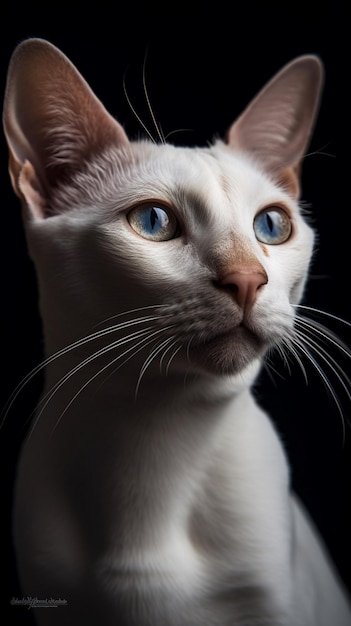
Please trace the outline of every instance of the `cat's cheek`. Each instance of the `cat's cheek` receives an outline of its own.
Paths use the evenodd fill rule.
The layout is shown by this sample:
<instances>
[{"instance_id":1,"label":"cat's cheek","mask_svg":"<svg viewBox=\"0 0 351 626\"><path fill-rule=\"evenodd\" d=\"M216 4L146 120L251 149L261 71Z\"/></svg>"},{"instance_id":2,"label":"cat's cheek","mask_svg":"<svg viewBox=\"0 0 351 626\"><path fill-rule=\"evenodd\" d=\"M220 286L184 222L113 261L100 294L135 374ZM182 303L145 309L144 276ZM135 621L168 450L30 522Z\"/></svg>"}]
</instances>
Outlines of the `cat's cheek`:
<instances>
[{"instance_id":1,"label":"cat's cheek","mask_svg":"<svg viewBox=\"0 0 351 626\"><path fill-rule=\"evenodd\" d=\"M300 302L303 296L306 280L300 279L294 283L290 290L290 300L291 304L296 305Z\"/></svg>"},{"instance_id":2,"label":"cat's cheek","mask_svg":"<svg viewBox=\"0 0 351 626\"><path fill-rule=\"evenodd\" d=\"M181 238L163 242L155 242L149 241L132 232L130 228L126 229L121 227L118 233L114 233L113 238L109 237L110 241L109 246L113 248L115 240L115 250L121 250L118 254L118 262L123 264L127 273L132 275L134 280L141 283L142 289L149 289L156 299L154 303L167 302L171 294L181 289L184 294L184 286L190 277L196 281L198 262L189 252Z\"/></svg>"}]
</instances>

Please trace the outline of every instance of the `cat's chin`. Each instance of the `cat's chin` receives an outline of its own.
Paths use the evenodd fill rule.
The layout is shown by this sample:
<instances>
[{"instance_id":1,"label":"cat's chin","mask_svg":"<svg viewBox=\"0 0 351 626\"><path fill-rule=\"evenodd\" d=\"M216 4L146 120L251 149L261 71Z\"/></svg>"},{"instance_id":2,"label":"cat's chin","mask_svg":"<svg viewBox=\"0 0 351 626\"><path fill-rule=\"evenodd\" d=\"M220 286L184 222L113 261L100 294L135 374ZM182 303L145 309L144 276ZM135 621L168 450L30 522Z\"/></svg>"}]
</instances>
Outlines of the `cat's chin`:
<instances>
[{"instance_id":1,"label":"cat's chin","mask_svg":"<svg viewBox=\"0 0 351 626\"><path fill-rule=\"evenodd\" d=\"M250 364L262 358L269 347L266 341L243 325L239 325L235 329L212 336L206 339L197 345L193 345L190 356L192 362L207 372L218 375L234 375L244 371Z\"/></svg>"}]
</instances>

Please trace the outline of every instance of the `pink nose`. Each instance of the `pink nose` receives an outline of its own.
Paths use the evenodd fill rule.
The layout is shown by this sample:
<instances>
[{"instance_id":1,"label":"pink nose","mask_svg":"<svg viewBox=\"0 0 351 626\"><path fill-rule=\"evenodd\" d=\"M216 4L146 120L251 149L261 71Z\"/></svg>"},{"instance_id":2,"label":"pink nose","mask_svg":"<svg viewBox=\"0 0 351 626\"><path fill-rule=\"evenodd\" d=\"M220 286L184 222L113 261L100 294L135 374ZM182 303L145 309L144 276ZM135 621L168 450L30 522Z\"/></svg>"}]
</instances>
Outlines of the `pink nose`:
<instances>
[{"instance_id":1,"label":"pink nose","mask_svg":"<svg viewBox=\"0 0 351 626\"><path fill-rule=\"evenodd\" d=\"M249 310L253 305L256 299L258 290L268 283L268 278L266 273L263 269L255 270L243 267L232 271L224 276L219 282L219 286L230 292L239 306L244 310Z\"/></svg>"}]
</instances>

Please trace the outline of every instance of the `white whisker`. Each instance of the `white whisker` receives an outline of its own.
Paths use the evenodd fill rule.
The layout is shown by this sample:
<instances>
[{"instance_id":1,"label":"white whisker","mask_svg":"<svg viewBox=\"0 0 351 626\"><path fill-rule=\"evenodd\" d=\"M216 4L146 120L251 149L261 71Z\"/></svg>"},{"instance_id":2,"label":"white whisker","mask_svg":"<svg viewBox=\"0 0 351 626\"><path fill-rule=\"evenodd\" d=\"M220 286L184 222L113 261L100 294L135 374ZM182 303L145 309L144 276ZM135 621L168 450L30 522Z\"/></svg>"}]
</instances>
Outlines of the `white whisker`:
<instances>
[{"instance_id":1,"label":"white whisker","mask_svg":"<svg viewBox=\"0 0 351 626\"><path fill-rule=\"evenodd\" d=\"M272 372L281 379L285 379L282 373L277 370L273 365L270 357L270 353L269 351L263 359L262 364L274 384L276 384L273 376L271 372ZM277 343L271 351L277 351L284 364L287 368L290 374L290 365L288 360L288 356L286 353L286 348L284 345L284 339L279 343Z\"/></svg>"},{"instance_id":2,"label":"white whisker","mask_svg":"<svg viewBox=\"0 0 351 626\"><path fill-rule=\"evenodd\" d=\"M80 347L107 335L107 334L120 331L131 326L161 319L161 316L143 316L132 320L128 320L93 333L78 340L68 345L46 358L28 373L15 388L2 412L2 417L0 425L1 429L12 407L18 396L30 381L45 368L56 360L66 355L70 352ZM101 323L105 323L110 319L145 309L157 307L140 307L140 308L124 312L106 319Z\"/></svg>"},{"instance_id":3,"label":"white whisker","mask_svg":"<svg viewBox=\"0 0 351 626\"><path fill-rule=\"evenodd\" d=\"M190 351L192 340L193 342L194 336L195 335L192 335L187 343L186 352L186 356L189 363L191 363Z\"/></svg>"},{"instance_id":4,"label":"white whisker","mask_svg":"<svg viewBox=\"0 0 351 626\"><path fill-rule=\"evenodd\" d=\"M159 308L164 308L164 305L160 304L158 305L150 305L141 307L137 307L137 308L124 311L114 315L108 317L102 320L93 327L97 327L102 325L106 323L113 319L119 318L128 315L142 311L149 310L149 309L154 310L158 309ZM136 320L143 319L145 318L141 317L140 318L136 318ZM161 316L156 316L155 319L157 319Z\"/></svg>"},{"instance_id":5,"label":"white whisker","mask_svg":"<svg viewBox=\"0 0 351 626\"><path fill-rule=\"evenodd\" d=\"M327 342L333 345L338 349L345 354L346 357L351 358L351 354L350 350L346 344L334 333L323 325L318 322L314 320L306 319L299 315L295 319L297 325L303 326L309 333L313 334L317 334L321 337Z\"/></svg>"},{"instance_id":6,"label":"white whisker","mask_svg":"<svg viewBox=\"0 0 351 626\"><path fill-rule=\"evenodd\" d=\"M349 400L351 400L351 394L349 390L345 381L351 386L351 382L344 371L331 355L315 341L311 338L305 338L307 337L296 330L295 332L297 337L305 344L311 348L328 366L337 378L344 389L347 395ZM344 379L341 377L344 376Z\"/></svg>"},{"instance_id":7,"label":"white whisker","mask_svg":"<svg viewBox=\"0 0 351 626\"><path fill-rule=\"evenodd\" d=\"M181 343L175 351L174 351L169 360L166 367L166 377L168 374L171 363L174 359L175 357L182 347L182 345Z\"/></svg>"},{"instance_id":8,"label":"white whisker","mask_svg":"<svg viewBox=\"0 0 351 626\"><path fill-rule=\"evenodd\" d=\"M50 389L48 393L43 396L38 404L38 408L43 404L29 433L29 438L38 422L45 409L62 386L77 373L89 364L101 356L121 345L140 337L146 336L151 328L147 329L144 329L131 334L127 338L123 338L98 350L78 364L68 372Z\"/></svg>"},{"instance_id":9,"label":"white whisker","mask_svg":"<svg viewBox=\"0 0 351 626\"><path fill-rule=\"evenodd\" d=\"M316 308L304 305L298 304L291 305L295 308L302 309L306 311L314 314L318 314L318 315L327 317L345 325L351 327L351 323L338 316Z\"/></svg>"},{"instance_id":10,"label":"white whisker","mask_svg":"<svg viewBox=\"0 0 351 626\"><path fill-rule=\"evenodd\" d=\"M125 76L124 74L123 81L123 88L124 92L127 102L136 118L149 137L152 142L152 143L156 144L156 142L152 135L143 121L136 111L136 110L132 104L127 92L125 80Z\"/></svg>"},{"instance_id":11,"label":"white whisker","mask_svg":"<svg viewBox=\"0 0 351 626\"><path fill-rule=\"evenodd\" d=\"M279 354L282 360L284 365L288 371L290 376L291 374L291 370L288 355L284 349L284 345L283 342L276 344L275 348ZM286 340L284 341L285 345L286 345Z\"/></svg>"},{"instance_id":12,"label":"white whisker","mask_svg":"<svg viewBox=\"0 0 351 626\"><path fill-rule=\"evenodd\" d=\"M163 354L160 360L160 373L162 374L163 361L164 361L166 355L178 342L178 340L176 338L166 349ZM172 339L174 339L174 336L172 336Z\"/></svg>"},{"instance_id":13,"label":"white whisker","mask_svg":"<svg viewBox=\"0 0 351 626\"><path fill-rule=\"evenodd\" d=\"M346 426L342 403L333 384L336 382L345 393L349 401L351 400L351 381L338 361L329 350L338 351L339 355L346 359L351 359L351 352L348 346L331 330L319 321L297 313L294 320L295 326L288 336L282 338L276 348L290 371L286 351L292 355L302 371L306 384L308 384L307 371L303 361L308 361L318 375L333 401L341 418L344 446ZM327 313L319 309L302 305L293 305L296 309L300 309L311 315L324 317L335 322L340 322L350 328L351 324L335 315Z\"/></svg>"},{"instance_id":14,"label":"white whisker","mask_svg":"<svg viewBox=\"0 0 351 626\"><path fill-rule=\"evenodd\" d=\"M166 329L159 329L148 335L148 331L143 331L144 335L142 339L134 345L132 346L116 357L92 376L82 385L78 391L71 399L57 421L53 430L55 431L63 417L75 400L94 379L101 375L104 371L133 350L133 353L116 368L114 368L113 373L115 372L133 357L153 341L155 335ZM105 348L104 354L116 347L117 342ZM50 396L49 401L52 400ZM56 393L56 389L54 393Z\"/></svg>"},{"instance_id":15,"label":"white whisker","mask_svg":"<svg viewBox=\"0 0 351 626\"><path fill-rule=\"evenodd\" d=\"M137 397L141 381L147 369L151 363L162 350L166 346L173 340L173 337L169 337L162 342L153 349L146 359L140 371L135 391L135 400Z\"/></svg>"},{"instance_id":16,"label":"white whisker","mask_svg":"<svg viewBox=\"0 0 351 626\"><path fill-rule=\"evenodd\" d=\"M302 372L306 385L308 385L308 378L306 370L302 360L301 359L297 351L294 346L294 342L293 338L287 337L289 338L284 338L284 344L292 355L296 358L295 359L299 366Z\"/></svg>"},{"instance_id":17,"label":"white whisker","mask_svg":"<svg viewBox=\"0 0 351 626\"><path fill-rule=\"evenodd\" d=\"M195 130L196 129L188 128L180 128L169 132L165 135L164 139L166 142L168 138L172 135L182 132L194 132Z\"/></svg>"},{"instance_id":18,"label":"white whisker","mask_svg":"<svg viewBox=\"0 0 351 626\"><path fill-rule=\"evenodd\" d=\"M341 419L343 438L343 446L345 442L345 427L344 414L338 397L328 377L314 357L312 355L310 351L305 345L305 337L295 337L294 341L294 345L299 349L312 365L314 369L318 374L327 389L332 397Z\"/></svg>"},{"instance_id":19,"label":"white whisker","mask_svg":"<svg viewBox=\"0 0 351 626\"><path fill-rule=\"evenodd\" d=\"M150 115L158 136L160 139L161 143L165 144L165 139L161 129L160 126L156 120L151 104L146 84L146 66L147 52L146 52L143 65L143 84L144 92L148 108Z\"/></svg>"}]
</instances>

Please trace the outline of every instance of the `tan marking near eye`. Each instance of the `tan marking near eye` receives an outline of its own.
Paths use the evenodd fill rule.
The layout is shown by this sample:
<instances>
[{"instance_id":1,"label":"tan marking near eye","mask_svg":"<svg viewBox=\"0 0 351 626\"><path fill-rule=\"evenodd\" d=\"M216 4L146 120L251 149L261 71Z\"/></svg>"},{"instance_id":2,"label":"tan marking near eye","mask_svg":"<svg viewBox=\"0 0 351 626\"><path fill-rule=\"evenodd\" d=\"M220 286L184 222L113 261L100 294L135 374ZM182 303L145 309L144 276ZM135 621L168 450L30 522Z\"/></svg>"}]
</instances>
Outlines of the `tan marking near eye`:
<instances>
[{"instance_id":1,"label":"tan marking near eye","mask_svg":"<svg viewBox=\"0 0 351 626\"><path fill-rule=\"evenodd\" d=\"M269 254L269 252L267 248L263 243L259 242L261 248L265 256L267 257L271 256Z\"/></svg>"}]
</instances>

